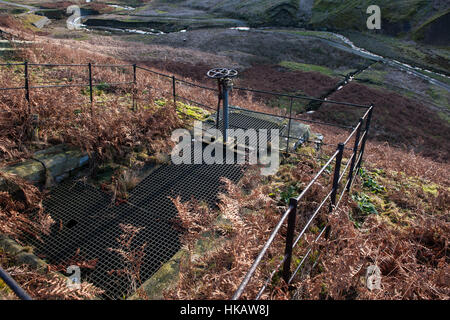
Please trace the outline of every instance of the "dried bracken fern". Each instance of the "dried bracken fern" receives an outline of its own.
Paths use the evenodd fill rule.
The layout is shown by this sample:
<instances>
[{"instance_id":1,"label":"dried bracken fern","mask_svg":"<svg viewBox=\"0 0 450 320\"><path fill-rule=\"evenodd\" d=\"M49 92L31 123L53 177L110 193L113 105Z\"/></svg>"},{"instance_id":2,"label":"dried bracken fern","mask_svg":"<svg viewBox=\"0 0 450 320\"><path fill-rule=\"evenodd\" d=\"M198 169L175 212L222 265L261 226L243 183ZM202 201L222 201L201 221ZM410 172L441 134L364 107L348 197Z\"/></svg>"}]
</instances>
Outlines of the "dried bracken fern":
<instances>
[{"instance_id":1,"label":"dried bracken fern","mask_svg":"<svg viewBox=\"0 0 450 320\"><path fill-rule=\"evenodd\" d=\"M36 187L16 176L0 172L0 179L3 179L6 187L9 191L0 192L0 233L14 238L18 238L25 235L32 236L39 238L41 234L49 234L50 228L54 222L52 218L45 212L42 205L43 195Z\"/></svg>"},{"instance_id":2,"label":"dried bracken fern","mask_svg":"<svg viewBox=\"0 0 450 320\"><path fill-rule=\"evenodd\" d=\"M192 201L183 203L180 196L174 198L170 198L178 211L178 216L173 219L174 226L183 233L181 240L184 245L191 251L196 240L199 239L202 233L208 231L209 227L213 222L216 216L216 215L210 213L207 205L200 203L194 199Z\"/></svg>"},{"instance_id":3,"label":"dried bracken fern","mask_svg":"<svg viewBox=\"0 0 450 320\"><path fill-rule=\"evenodd\" d=\"M52 300L76 300L95 299L104 292L90 283L82 282L79 288L71 287L67 285L67 279L55 273L44 273L33 270L29 267L24 265L22 266L15 266L7 269L7 271L19 284L23 289L31 295L33 299Z\"/></svg>"},{"instance_id":4,"label":"dried bracken fern","mask_svg":"<svg viewBox=\"0 0 450 320\"><path fill-rule=\"evenodd\" d=\"M34 89L31 93L31 102L28 104L22 91L0 92L0 122L9 124L0 128L0 160L12 161L31 156L30 149L35 148L31 140L33 129L33 114L39 115L39 138L42 146L65 142L79 147L89 153L94 167L104 160L113 160L126 163L130 158L132 153L146 151L150 153L167 152L172 145L166 141L174 129L180 127L182 123L177 115L175 108L168 103L165 107L157 107L153 101L165 95L154 96L147 88L149 84L155 85L154 77L148 75L139 82L139 91L131 86L119 86L100 85L94 88L96 100L91 107L89 100L89 93L78 88L60 88ZM119 64L124 62L103 55L82 51L77 52L67 47L38 42L33 45L20 51L20 58L27 59L31 62L60 63L85 63L95 60L96 63ZM86 83L89 79L84 68L46 68L34 67L30 72L30 83L35 84L47 83L70 84ZM103 68L94 74L95 83L127 82L132 76L131 71L114 68ZM0 72L0 87L17 87L22 81L23 66L10 66L8 72ZM130 110L133 100L143 107L133 111Z\"/></svg>"},{"instance_id":5,"label":"dried bracken fern","mask_svg":"<svg viewBox=\"0 0 450 320\"><path fill-rule=\"evenodd\" d=\"M137 227L127 224L118 224L122 231L122 234L117 238L118 248L108 248L109 251L117 253L122 260L124 267L118 270L111 270L110 274L114 273L120 276L126 276L130 284L129 295L137 290L138 286L142 285L140 272L147 244L145 243L138 247L134 248L132 244L134 239L143 228L144 227Z\"/></svg>"},{"instance_id":6,"label":"dried bracken fern","mask_svg":"<svg viewBox=\"0 0 450 320\"><path fill-rule=\"evenodd\" d=\"M325 298L336 299L450 299L448 252L448 234L450 234L450 225L448 221L431 216L416 216L412 225L403 229L399 228L394 228L377 216L372 215L367 218L360 230L356 229L352 222L347 218L348 206L333 214L330 218L330 224L332 228L332 237L328 240L323 240L320 244L324 247L319 264L321 271L298 283L300 297L312 299ZM381 272L381 289L368 290L364 275L367 268L372 265L377 266Z\"/></svg>"},{"instance_id":7,"label":"dried bracken fern","mask_svg":"<svg viewBox=\"0 0 450 320\"><path fill-rule=\"evenodd\" d=\"M196 208L190 203L181 203L179 199L175 199L174 203L179 211L179 217L185 230L183 240L192 241L201 238L199 232L217 230L222 236L223 243L205 254L181 264L180 269L180 279L176 287L165 293L167 299L226 299L230 298L247 272L263 243L262 239L267 239L272 227L276 224L278 216L275 201L267 196L263 188L253 189L250 193L246 194L229 180L223 179L225 192L219 195L219 206L221 222L217 223L217 214L203 207L201 214L192 209ZM262 282L267 270L258 270L255 279L249 286L245 296L255 294ZM273 255L280 247L280 242L272 248L270 254ZM280 298L285 294L280 292L274 295ZM254 179L246 179L246 181L254 181Z\"/></svg>"}]
</instances>

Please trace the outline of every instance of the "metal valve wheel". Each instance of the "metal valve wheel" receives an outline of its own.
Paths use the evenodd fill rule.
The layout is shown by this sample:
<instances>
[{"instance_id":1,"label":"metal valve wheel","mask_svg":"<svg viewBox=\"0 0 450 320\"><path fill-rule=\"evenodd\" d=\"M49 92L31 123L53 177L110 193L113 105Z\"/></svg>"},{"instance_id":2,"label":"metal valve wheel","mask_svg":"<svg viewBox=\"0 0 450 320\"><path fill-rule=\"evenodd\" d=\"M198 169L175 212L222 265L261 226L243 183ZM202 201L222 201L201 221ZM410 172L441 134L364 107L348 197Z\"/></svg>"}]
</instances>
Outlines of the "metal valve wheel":
<instances>
[{"instance_id":1,"label":"metal valve wheel","mask_svg":"<svg viewBox=\"0 0 450 320\"><path fill-rule=\"evenodd\" d=\"M207 72L207 76L210 78L216 79L231 78L236 77L238 73L237 71L233 69L223 68L214 68L216 69L212 69Z\"/></svg>"}]
</instances>

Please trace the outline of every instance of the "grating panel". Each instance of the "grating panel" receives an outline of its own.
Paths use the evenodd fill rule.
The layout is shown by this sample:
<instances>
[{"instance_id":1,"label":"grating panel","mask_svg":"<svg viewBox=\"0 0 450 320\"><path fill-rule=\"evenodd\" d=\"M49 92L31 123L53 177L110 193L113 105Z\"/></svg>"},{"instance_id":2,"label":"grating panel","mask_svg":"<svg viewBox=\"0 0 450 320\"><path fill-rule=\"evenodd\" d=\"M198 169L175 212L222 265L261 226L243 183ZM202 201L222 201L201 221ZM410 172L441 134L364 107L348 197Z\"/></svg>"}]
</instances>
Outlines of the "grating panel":
<instances>
[{"instance_id":1,"label":"grating panel","mask_svg":"<svg viewBox=\"0 0 450 320\"><path fill-rule=\"evenodd\" d=\"M130 224L137 227L144 227L134 240L132 248L136 248L146 242L145 256L141 268L141 281L145 281L154 273L180 249L179 234L174 228L172 221L178 212L169 197L181 196L182 201L187 201L194 197L198 200L206 202L210 206L214 206L221 186L220 179L225 177L237 183L243 175L244 166L223 164L206 165L200 164L185 164L177 165L169 164L157 168L130 192L128 202L116 206L111 203L111 196L85 183L72 181L66 182L53 189L50 196L44 203L46 209L56 222L50 234L43 237L43 242L28 239L35 248L35 253L51 264L60 264L65 262L79 250L81 257L86 260L97 259L97 264L94 270L82 269L82 278L105 290L105 298L118 299L130 294L130 281L126 276L109 272L122 269L124 265L118 254L109 250L118 246L117 239L121 233L120 224ZM256 128L273 128L274 123L258 119L254 123L250 117L240 114L232 114L232 123L233 127L252 125Z\"/></svg>"},{"instance_id":2,"label":"grating panel","mask_svg":"<svg viewBox=\"0 0 450 320\"><path fill-rule=\"evenodd\" d=\"M251 128L256 130L263 129L280 129L279 124L273 121L270 121L258 118L257 117L237 112L229 112L229 128L234 129L247 129ZM219 129L222 130L223 128L223 121L222 116L219 122Z\"/></svg>"},{"instance_id":3,"label":"grating panel","mask_svg":"<svg viewBox=\"0 0 450 320\"><path fill-rule=\"evenodd\" d=\"M215 205L216 196L219 191L221 177L226 177L235 182L241 178L244 170L239 165L165 165L157 169L140 183L130 194L129 202L118 206L112 205L110 196L95 188L80 182L70 182L64 183L54 189L50 198L43 204L57 223L53 226L51 234L43 237L43 242L33 241L36 254L42 257L52 264L64 263L78 251L85 260L97 259L97 264L94 270L83 270L82 278L105 290L105 296L114 300L129 294L130 282L127 278L110 272L124 267L117 253L111 251L107 248L117 248L117 239L121 233L119 223L130 224L137 227L145 227L137 236L133 243L133 248L146 243L145 255L141 271L141 278L144 282L180 249L179 234L173 227L172 220L178 212L169 197L180 195L184 202L194 197L200 201L205 201L211 206Z\"/></svg>"}]
</instances>

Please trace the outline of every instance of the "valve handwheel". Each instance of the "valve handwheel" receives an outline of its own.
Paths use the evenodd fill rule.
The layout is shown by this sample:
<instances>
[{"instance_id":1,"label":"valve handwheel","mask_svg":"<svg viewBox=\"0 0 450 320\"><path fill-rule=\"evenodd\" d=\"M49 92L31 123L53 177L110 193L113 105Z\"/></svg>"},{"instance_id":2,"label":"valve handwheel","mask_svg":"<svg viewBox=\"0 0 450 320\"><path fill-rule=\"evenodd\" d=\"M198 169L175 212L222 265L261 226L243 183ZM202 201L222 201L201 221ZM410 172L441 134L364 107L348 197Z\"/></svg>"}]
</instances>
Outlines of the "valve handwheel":
<instances>
[{"instance_id":1,"label":"valve handwheel","mask_svg":"<svg viewBox=\"0 0 450 320\"><path fill-rule=\"evenodd\" d=\"M233 69L223 68L214 68L216 69L212 69L207 72L207 76L211 78L216 79L231 78L236 77L238 73L237 71Z\"/></svg>"}]
</instances>

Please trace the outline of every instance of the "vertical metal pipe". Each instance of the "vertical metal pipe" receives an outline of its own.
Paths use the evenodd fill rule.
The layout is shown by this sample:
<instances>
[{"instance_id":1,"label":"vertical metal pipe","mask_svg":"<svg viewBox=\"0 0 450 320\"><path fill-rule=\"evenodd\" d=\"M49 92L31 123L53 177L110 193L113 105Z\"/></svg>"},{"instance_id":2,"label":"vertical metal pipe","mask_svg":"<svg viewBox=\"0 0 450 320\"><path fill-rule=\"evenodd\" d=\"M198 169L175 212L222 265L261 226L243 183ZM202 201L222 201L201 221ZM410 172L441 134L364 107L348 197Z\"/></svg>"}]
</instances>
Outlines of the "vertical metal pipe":
<instances>
[{"instance_id":1,"label":"vertical metal pipe","mask_svg":"<svg viewBox=\"0 0 450 320\"><path fill-rule=\"evenodd\" d=\"M363 159L364 152L369 130L371 122L372 115L374 107L372 103L367 117L366 123L365 132L362 143L360 151L360 156L356 169L357 171L360 167Z\"/></svg>"},{"instance_id":2,"label":"vertical metal pipe","mask_svg":"<svg viewBox=\"0 0 450 320\"><path fill-rule=\"evenodd\" d=\"M176 80L175 76L172 76L172 85L173 93L172 91L173 95L173 99L175 107L175 109L177 105L176 104Z\"/></svg>"},{"instance_id":3,"label":"vertical metal pipe","mask_svg":"<svg viewBox=\"0 0 450 320\"><path fill-rule=\"evenodd\" d=\"M24 84L25 90L25 97L27 101L28 105L28 111L30 115L31 113L31 108L30 97L29 82L28 63L28 61L25 61L24 64L24 74L25 86Z\"/></svg>"},{"instance_id":4,"label":"vertical metal pipe","mask_svg":"<svg viewBox=\"0 0 450 320\"><path fill-rule=\"evenodd\" d=\"M291 198L289 202L289 206L291 210L288 217L288 222L286 239L285 254L285 259L283 267L282 275L286 283L288 283L291 274L290 269L292 258L293 247L294 235L296 220L297 208L298 202L296 198Z\"/></svg>"},{"instance_id":5,"label":"vertical metal pipe","mask_svg":"<svg viewBox=\"0 0 450 320\"><path fill-rule=\"evenodd\" d=\"M354 146L353 151L353 156L349 170L349 173L347 181L347 192L350 192L353 177L354 173L355 163L356 163L360 137L364 119L360 117L359 121L358 128L356 133Z\"/></svg>"},{"instance_id":6,"label":"vertical metal pipe","mask_svg":"<svg viewBox=\"0 0 450 320\"><path fill-rule=\"evenodd\" d=\"M132 108L133 110L137 110L137 104L135 96L136 94L136 87L137 83L136 68L137 70L136 64L133 64L133 80L132 103Z\"/></svg>"},{"instance_id":7,"label":"vertical metal pipe","mask_svg":"<svg viewBox=\"0 0 450 320\"><path fill-rule=\"evenodd\" d=\"M333 179L333 186L330 198L331 200L329 211L332 212L336 203L336 197L339 185L339 181L341 165L343 155L344 147L345 146L343 143L339 143L337 149L339 152L336 157L336 161Z\"/></svg>"},{"instance_id":8,"label":"vertical metal pipe","mask_svg":"<svg viewBox=\"0 0 450 320\"><path fill-rule=\"evenodd\" d=\"M228 86L227 79L223 79L222 83L223 93L223 138L226 143L228 139L227 133L227 130L229 126L229 90Z\"/></svg>"},{"instance_id":9,"label":"vertical metal pipe","mask_svg":"<svg viewBox=\"0 0 450 320\"><path fill-rule=\"evenodd\" d=\"M291 127L292 115L293 102L293 98L291 98L290 101L289 117L288 130L287 144L286 148L286 152L290 151L289 150L290 136Z\"/></svg>"},{"instance_id":10,"label":"vertical metal pipe","mask_svg":"<svg viewBox=\"0 0 450 320\"><path fill-rule=\"evenodd\" d=\"M221 101L223 98L222 88L221 81L222 80L218 79L218 104L216 116L216 129L219 129L220 115L220 109Z\"/></svg>"}]
</instances>

